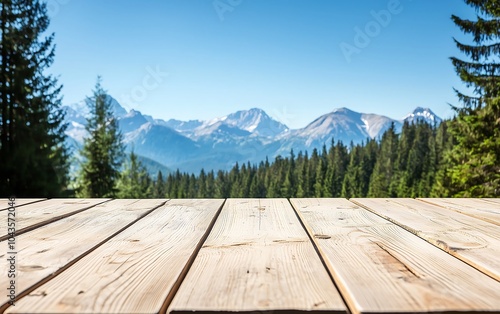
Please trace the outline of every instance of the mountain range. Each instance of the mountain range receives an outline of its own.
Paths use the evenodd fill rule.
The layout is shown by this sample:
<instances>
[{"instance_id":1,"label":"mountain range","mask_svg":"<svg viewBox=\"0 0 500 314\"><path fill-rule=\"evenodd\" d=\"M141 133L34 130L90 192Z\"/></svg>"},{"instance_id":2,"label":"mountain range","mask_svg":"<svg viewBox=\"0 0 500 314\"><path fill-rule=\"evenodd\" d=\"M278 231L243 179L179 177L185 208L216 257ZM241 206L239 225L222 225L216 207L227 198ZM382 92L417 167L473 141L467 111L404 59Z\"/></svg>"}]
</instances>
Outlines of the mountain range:
<instances>
[{"instance_id":1,"label":"mountain range","mask_svg":"<svg viewBox=\"0 0 500 314\"><path fill-rule=\"evenodd\" d=\"M124 136L124 140L128 150L134 149L151 172L175 170L198 173L201 169L210 170L228 170L236 163L258 163L267 157L271 160L278 155L287 156L292 148L296 152L320 148L325 144L329 145L332 139L343 141L345 144L362 142L369 138L379 138L394 122L396 130L400 130L404 121L414 122L423 121L432 124L439 124L442 120L428 108L418 107L399 121L382 115L361 113L345 108L339 108L319 117L303 128L291 129L284 124L272 118L262 109L255 108L237 111L226 116L203 121L199 120L182 121L173 119L168 120L156 119L133 109L126 111L114 98L110 97L113 113L118 119L120 129ZM65 106L66 114L68 144L78 149L82 145L86 132L84 128L89 111L85 101Z\"/></svg>"}]
</instances>

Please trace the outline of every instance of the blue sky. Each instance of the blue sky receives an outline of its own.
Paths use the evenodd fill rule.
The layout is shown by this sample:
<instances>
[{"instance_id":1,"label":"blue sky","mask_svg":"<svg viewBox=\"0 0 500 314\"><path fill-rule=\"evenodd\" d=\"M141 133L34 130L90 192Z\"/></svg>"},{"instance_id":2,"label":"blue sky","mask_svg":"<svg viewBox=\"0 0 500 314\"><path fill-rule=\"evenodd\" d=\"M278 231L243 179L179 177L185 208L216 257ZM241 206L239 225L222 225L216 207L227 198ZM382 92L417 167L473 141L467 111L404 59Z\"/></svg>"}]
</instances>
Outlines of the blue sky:
<instances>
[{"instance_id":1,"label":"blue sky","mask_svg":"<svg viewBox=\"0 0 500 314\"><path fill-rule=\"evenodd\" d=\"M243 109L258 107L293 128L303 127L317 117L339 107L347 107L356 111L382 114L399 119L417 106L428 107L444 118L453 115L447 103L458 104L452 87L462 87L449 60L449 56L460 56L451 38L465 38L450 20L451 14L472 18L475 13L460 0L163 0L49 0L50 30L55 32L56 57L50 72L58 76L63 86L64 104L76 102L91 94L97 75L102 75L104 88L127 109L133 108L162 119L209 119Z\"/></svg>"}]
</instances>

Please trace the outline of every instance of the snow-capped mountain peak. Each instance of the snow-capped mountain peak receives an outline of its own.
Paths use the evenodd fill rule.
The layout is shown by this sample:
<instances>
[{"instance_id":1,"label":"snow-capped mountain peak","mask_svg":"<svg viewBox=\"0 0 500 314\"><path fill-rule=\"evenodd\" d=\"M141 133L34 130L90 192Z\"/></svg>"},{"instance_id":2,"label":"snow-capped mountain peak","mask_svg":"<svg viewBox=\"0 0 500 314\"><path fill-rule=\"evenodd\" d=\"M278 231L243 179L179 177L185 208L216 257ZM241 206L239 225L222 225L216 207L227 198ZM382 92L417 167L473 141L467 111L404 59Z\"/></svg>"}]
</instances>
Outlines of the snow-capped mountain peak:
<instances>
[{"instance_id":1,"label":"snow-capped mountain peak","mask_svg":"<svg viewBox=\"0 0 500 314\"><path fill-rule=\"evenodd\" d=\"M394 120L384 116L373 114L368 114L360 113L344 107L334 109L329 113L319 117L304 128L292 131L287 138L302 138L305 143L305 148L327 144L333 137L335 141L340 140L347 144L351 141L356 142L360 142L370 138L375 138L389 128L391 124Z\"/></svg>"},{"instance_id":2,"label":"snow-capped mountain peak","mask_svg":"<svg viewBox=\"0 0 500 314\"><path fill-rule=\"evenodd\" d=\"M198 127L196 133L200 134L204 128L213 129L212 126L221 123L231 127L239 129L250 133L255 136L267 137L268 138L275 137L284 132L288 131L288 127L285 125L271 118L264 110L257 108L250 108L252 109L238 111L225 116L206 121Z\"/></svg>"},{"instance_id":3,"label":"snow-capped mountain peak","mask_svg":"<svg viewBox=\"0 0 500 314\"><path fill-rule=\"evenodd\" d=\"M418 121L423 121L433 125L436 124L440 124L442 120L430 109L429 108L417 107L410 113L403 118L403 121L407 121L411 123L414 123Z\"/></svg>"},{"instance_id":4,"label":"snow-capped mountain peak","mask_svg":"<svg viewBox=\"0 0 500 314\"><path fill-rule=\"evenodd\" d=\"M88 98L76 103L65 106L67 113L73 115L77 115L84 118L88 117L89 113L90 113L90 109L88 104L89 98ZM126 109L121 106L116 99L108 95L107 99L111 104L112 111L115 117L120 118L128 114L127 113Z\"/></svg>"}]
</instances>

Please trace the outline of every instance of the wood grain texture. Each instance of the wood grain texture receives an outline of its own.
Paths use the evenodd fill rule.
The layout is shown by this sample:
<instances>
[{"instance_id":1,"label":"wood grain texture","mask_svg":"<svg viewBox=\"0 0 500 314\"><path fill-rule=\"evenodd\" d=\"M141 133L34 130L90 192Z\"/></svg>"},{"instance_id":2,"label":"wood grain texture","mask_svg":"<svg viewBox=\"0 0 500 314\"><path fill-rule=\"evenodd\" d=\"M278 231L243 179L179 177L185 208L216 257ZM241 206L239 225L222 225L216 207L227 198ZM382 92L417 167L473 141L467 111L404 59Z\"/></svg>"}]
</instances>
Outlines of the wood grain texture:
<instances>
[{"instance_id":1,"label":"wood grain texture","mask_svg":"<svg viewBox=\"0 0 500 314\"><path fill-rule=\"evenodd\" d=\"M21 199L15 199L15 207L18 208L18 207L33 203L42 201L47 199L41 198L23 198ZM0 211L5 210L9 208L9 202L10 202L7 198L4 198L0 199Z\"/></svg>"},{"instance_id":2,"label":"wood grain texture","mask_svg":"<svg viewBox=\"0 0 500 314\"><path fill-rule=\"evenodd\" d=\"M500 279L500 228L494 224L453 211L412 199L352 199L350 200L393 222L476 268L499 281Z\"/></svg>"},{"instance_id":3,"label":"wood grain texture","mask_svg":"<svg viewBox=\"0 0 500 314\"><path fill-rule=\"evenodd\" d=\"M459 212L463 214L489 222L500 226L500 203L498 204L491 202L487 200L478 199L458 198L420 198L419 200L445 208Z\"/></svg>"},{"instance_id":4,"label":"wood grain texture","mask_svg":"<svg viewBox=\"0 0 500 314\"><path fill-rule=\"evenodd\" d=\"M159 208L104 244L49 282L41 286L21 300L15 306L8 309L8 313L158 313L171 292L191 257L201 245L201 241L218 211L223 204L223 200L172 200L165 205Z\"/></svg>"},{"instance_id":5,"label":"wood grain texture","mask_svg":"<svg viewBox=\"0 0 500 314\"><path fill-rule=\"evenodd\" d=\"M228 199L213 229L198 255L168 310L173 313L197 311L206 312L218 312L285 311L289 310L300 311L310 311L315 310L345 313L346 309L340 296L308 237L301 225L287 199Z\"/></svg>"},{"instance_id":6,"label":"wood grain texture","mask_svg":"<svg viewBox=\"0 0 500 314\"><path fill-rule=\"evenodd\" d=\"M109 199L52 199L44 201L29 204L23 206L16 211L16 232L18 235L30 230L31 230L60 219L77 213L92 207L93 206L109 201ZM0 224L0 241L7 239L7 224Z\"/></svg>"},{"instance_id":7,"label":"wood grain texture","mask_svg":"<svg viewBox=\"0 0 500 314\"><path fill-rule=\"evenodd\" d=\"M482 198L482 200L498 204L500 204L500 198Z\"/></svg>"},{"instance_id":8,"label":"wood grain texture","mask_svg":"<svg viewBox=\"0 0 500 314\"><path fill-rule=\"evenodd\" d=\"M93 250L121 230L141 218L155 208L163 204L166 200L114 200L94 207L90 209L68 217L18 236L16 240L17 260L16 292L18 296L24 296L33 286L52 278L67 267ZM0 257L0 273L6 274L8 265L4 253ZM8 280L7 276L0 276L0 287L7 287ZM6 294L0 294L0 304L7 302ZM37 306L31 306L28 312L35 310ZM0 245L8 245L3 241Z\"/></svg>"},{"instance_id":9,"label":"wood grain texture","mask_svg":"<svg viewBox=\"0 0 500 314\"><path fill-rule=\"evenodd\" d=\"M487 313L498 312L500 305L499 293L500 283L444 252L420 238L384 219L344 199L291 199L291 203L295 207L305 224L308 231L313 237L352 313L411 313L442 312Z\"/></svg>"}]
</instances>

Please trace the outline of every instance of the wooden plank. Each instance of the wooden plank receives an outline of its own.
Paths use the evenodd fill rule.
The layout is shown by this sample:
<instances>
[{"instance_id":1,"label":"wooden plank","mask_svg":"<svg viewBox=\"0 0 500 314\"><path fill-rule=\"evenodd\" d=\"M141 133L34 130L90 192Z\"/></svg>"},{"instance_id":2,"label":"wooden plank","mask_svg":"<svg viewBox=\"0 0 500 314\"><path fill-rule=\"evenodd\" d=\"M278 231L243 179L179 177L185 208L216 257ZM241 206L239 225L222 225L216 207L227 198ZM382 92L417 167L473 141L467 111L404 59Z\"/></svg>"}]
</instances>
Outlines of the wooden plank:
<instances>
[{"instance_id":1,"label":"wooden plank","mask_svg":"<svg viewBox=\"0 0 500 314\"><path fill-rule=\"evenodd\" d=\"M201 246L215 220L216 215L223 204L223 200L172 200L96 249L55 278L35 290L17 303L15 307L10 307L6 313L23 313L27 312L38 313L159 313L166 300L170 299L180 283L179 278L185 275L186 267L190 263Z\"/></svg>"},{"instance_id":2,"label":"wooden plank","mask_svg":"<svg viewBox=\"0 0 500 314\"><path fill-rule=\"evenodd\" d=\"M482 198L482 200L498 204L500 204L500 198Z\"/></svg>"},{"instance_id":3,"label":"wooden plank","mask_svg":"<svg viewBox=\"0 0 500 314\"><path fill-rule=\"evenodd\" d=\"M498 313L500 306L499 299L500 283L455 258L414 235L386 220L344 199L291 199L291 203L297 211L309 233L313 238L324 260L352 313L413 313L436 312L455 312Z\"/></svg>"},{"instance_id":4,"label":"wooden plank","mask_svg":"<svg viewBox=\"0 0 500 314\"><path fill-rule=\"evenodd\" d=\"M346 308L339 294L289 203L286 199L228 199L214 227L182 284L169 309L170 313L189 313L193 311L235 312L268 311L310 311L315 310L346 313Z\"/></svg>"},{"instance_id":5,"label":"wooden plank","mask_svg":"<svg viewBox=\"0 0 500 314\"><path fill-rule=\"evenodd\" d=\"M500 279L500 228L493 224L465 215L416 200L412 199L352 199L350 200L393 222L476 268L499 281Z\"/></svg>"},{"instance_id":6,"label":"wooden plank","mask_svg":"<svg viewBox=\"0 0 500 314\"><path fill-rule=\"evenodd\" d=\"M23 198L17 199L16 197L15 202L15 207L17 208L21 206L42 201L47 199L44 198ZM9 208L9 204L10 202L8 198L3 198L1 199L0 200L0 212Z\"/></svg>"},{"instance_id":7,"label":"wooden plank","mask_svg":"<svg viewBox=\"0 0 500 314\"><path fill-rule=\"evenodd\" d=\"M110 200L108 199L51 199L46 201L29 204L22 207L17 211L16 209L16 234L19 235L28 231L77 213L90 208L96 205ZM6 240L8 238L7 231L7 223L3 224L0 224L0 241Z\"/></svg>"},{"instance_id":8,"label":"wooden plank","mask_svg":"<svg viewBox=\"0 0 500 314\"><path fill-rule=\"evenodd\" d=\"M498 204L493 203L486 200L478 199L456 198L420 198L419 200L432 204L440 206L448 209L453 210L472 217L480 219L500 226L500 203Z\"/></svg>"},{"instance_id":9,"label":"wooden plank","mask_svg":"<svg viewBox=\"0 0 500 314\"><path fill-rule=\"evenodd\" d=\"M155 208L165 203L165 200L114 200L94 207L90 209L68 217L23 234L16 238L17 261L16 266L17 273L16 278L16 294L18 299L28 293L37 286L52 278L93 250L150 212ZM7 274L8 267L6 254L1 254L0 273ZM8 287L9 277L0 275L0 287ZM1 312L6 306L7 299L6 293L0 295ZM5 240L0 245L7 247ZM30 308L30 312L37 308Z\"/></svg>"}]
</instances>

